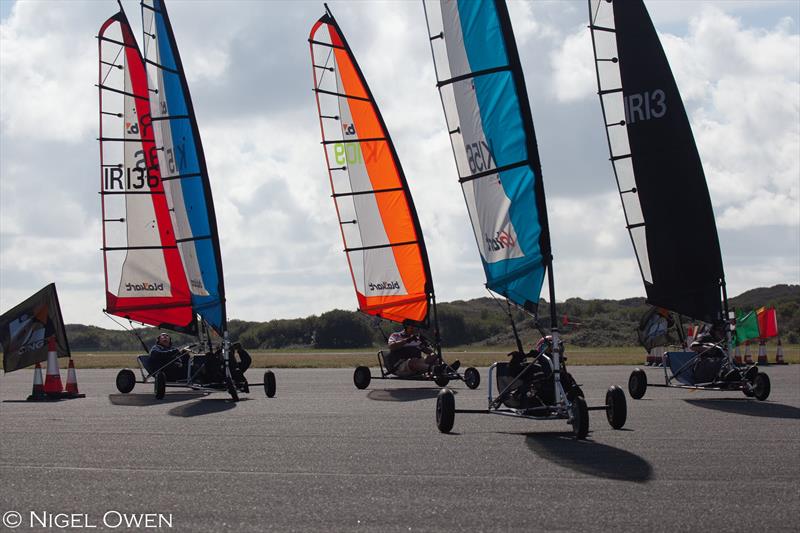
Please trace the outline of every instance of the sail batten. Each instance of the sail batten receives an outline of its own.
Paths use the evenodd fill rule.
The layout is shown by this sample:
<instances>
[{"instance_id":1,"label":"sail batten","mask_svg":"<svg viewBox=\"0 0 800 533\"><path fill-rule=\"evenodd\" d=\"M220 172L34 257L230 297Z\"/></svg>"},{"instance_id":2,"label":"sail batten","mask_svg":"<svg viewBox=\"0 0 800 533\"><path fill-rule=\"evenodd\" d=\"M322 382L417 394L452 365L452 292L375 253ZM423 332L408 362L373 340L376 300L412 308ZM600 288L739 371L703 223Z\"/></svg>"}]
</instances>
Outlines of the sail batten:
<instances>
[{"instance_id":1,"label":"sail batten","mask_svg":"<svg viewBox=\"0 0 800 533\"><path fill-rule=\"evenodd\" d=\"M326 14L315 23L309 35L313 79L327 168L344 248L361 312L398 322L409 320L427 326L434 295L426 249L413 201L398 157L374 98L343 34L332 14L326 8Z\"/></svg>"},{"instance_id":2,"label":"sail batten","mask_svg":"<svg viewBox=\"0 0 800 533\"><path fill-rule=\"evenodd\" d=\"M724 274L714 215L702 165L685 109L667 59L642 0L613 1L589 0L590 21L600 102L604 117L610 156L629 232L649 303L694 318L710 322L722 316L721 291L724 286Z\"/></svg>"}]
</instances>

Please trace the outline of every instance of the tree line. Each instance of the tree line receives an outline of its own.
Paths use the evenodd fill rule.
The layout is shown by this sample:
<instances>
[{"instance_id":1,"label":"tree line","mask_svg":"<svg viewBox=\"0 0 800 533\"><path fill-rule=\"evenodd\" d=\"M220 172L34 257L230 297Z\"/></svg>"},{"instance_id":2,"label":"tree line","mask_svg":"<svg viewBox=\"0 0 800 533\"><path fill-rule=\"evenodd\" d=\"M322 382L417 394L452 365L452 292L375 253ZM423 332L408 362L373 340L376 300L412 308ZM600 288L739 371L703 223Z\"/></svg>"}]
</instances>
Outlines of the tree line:
<instances>
[{"instance_id":1,"label":"tree line","mask_svg":"<svg viewBox=\"0 0 800 533\"><path fill-rule=\"evenodd\" d=\"M248 349L275 349L292 348L315 349L347 349L385 346L387 337L392 331L400 329L400 325L374 319L356 311L333 310L317 316L256 322L237 320L229 320L229 335L232 341L239 341ZM540 337L540 330L550 331L549 308L546 300L541 300L539 306L540 317L538 322L531 316L515 308L508 308L504 302L490 298L480 298L472 300L441 303L436 307L442 345L446 347L465 346L513 346L514 340L508 314L513 318L526 349ZM637 346L636 329L641 317L649 308L643 298L608 300L572 298L556 304L558 325L566 343L581 347ZM750 290L730 300L730 306L748 311L763 306L774 306L777 311L779 328L784 342L794 344L800 342L800 285L778 285L773 287ZM69 323L67 333L71 349L75 351L138 351L146 349L130 332ZM149 349L159 332L156 328L143 327L135 330ZM176 333L171 335L175 345L193 342L192 337ZM433 339L434 333L430 328L422 333Z\"/></svg>"}]
</instances>

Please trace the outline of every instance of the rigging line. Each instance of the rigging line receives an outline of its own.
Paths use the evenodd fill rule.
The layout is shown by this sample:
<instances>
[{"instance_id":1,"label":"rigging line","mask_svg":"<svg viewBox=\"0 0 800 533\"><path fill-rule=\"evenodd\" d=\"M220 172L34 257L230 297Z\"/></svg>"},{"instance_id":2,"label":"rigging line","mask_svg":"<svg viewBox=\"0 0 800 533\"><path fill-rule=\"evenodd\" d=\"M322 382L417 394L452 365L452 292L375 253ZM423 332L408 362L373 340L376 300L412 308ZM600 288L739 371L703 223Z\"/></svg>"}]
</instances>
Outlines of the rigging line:
<instances>
[{"instance_id":1,"label":"rigging line","mask_svg":"<svg viewBox=\"0 0 800 533\"><path fill-rule=\"evenodd\" d=\"M112 71L110 66L107 72L100 85L104 85L108 77ZM123 49L124 48L120 48L117 53L113 61L115 65L117 61Z\"/></svg>"},{"instance_id":2,"label":"rigging line","mask_svg":"<svg viewBox=\"0 0 800 533\"><path fill-rule=\"evenodd\" d=\"M132 324L132 320L129 318L128 320L130 325L130 329L128 331L134 335L139 341L146 352L149 352L149 348L145 344L141 337L135 329ZM125 325L119 322L110 314L106 311L104 311L104 314L124 330L126 327Z\"/></svg>"},{"instance_id":3,"label":"rigging line","mask_svg":"<svg viewBox=\"0 0 800 533\"><path fill-rule=\"evenodd\" d=\"M325 67L328 67L331 56L333 52L333 48L329 48L329 52L324 64ZM322 82L327 71L328 70L323 70L323 72L321 75L317 84L318 87L321 86Z\"/></svg>"}]
</instances>

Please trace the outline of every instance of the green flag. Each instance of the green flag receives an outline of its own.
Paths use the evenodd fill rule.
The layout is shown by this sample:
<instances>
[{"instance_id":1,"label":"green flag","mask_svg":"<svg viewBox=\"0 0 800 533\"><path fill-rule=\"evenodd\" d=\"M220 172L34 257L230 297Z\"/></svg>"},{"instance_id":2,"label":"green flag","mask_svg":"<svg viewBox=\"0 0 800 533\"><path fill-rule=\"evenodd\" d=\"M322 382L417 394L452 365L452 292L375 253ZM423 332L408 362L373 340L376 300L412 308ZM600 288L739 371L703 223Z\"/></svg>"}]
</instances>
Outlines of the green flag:
<instances>
[{"instance_id":1,"label":"green flag","mask_svg":"<svg viewBox=\"0 0 800 533\"><path fill-rule=\"evenodd\" d=\"M734 345L739 345L748 340L759 338L759 332L757 316L755 312L753 311L745 314L737 311L736 328L734 335Z\"/></svg>"}]
</instances>

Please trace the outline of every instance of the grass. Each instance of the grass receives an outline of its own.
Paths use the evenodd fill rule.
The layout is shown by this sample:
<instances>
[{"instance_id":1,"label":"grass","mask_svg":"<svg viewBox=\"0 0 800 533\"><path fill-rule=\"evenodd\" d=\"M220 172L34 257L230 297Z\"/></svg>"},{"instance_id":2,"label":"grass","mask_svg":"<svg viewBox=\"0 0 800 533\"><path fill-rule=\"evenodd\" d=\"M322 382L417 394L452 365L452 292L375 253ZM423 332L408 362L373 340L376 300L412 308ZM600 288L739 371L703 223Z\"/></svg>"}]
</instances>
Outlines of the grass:
<instances>
[{"instance_id":1,"label":"grass","mask_svg":"<svg viewBox=\"0 0 800 533\"><path fill-rule=\"evenodd\" d=\"M377 366L376 350L343 351L303 350L292 349L271 351L254 350L250 352L254 368L353 368L360 365ZM583 348L567 346L568 364L573 365L634 365L643 363L647 354L639 347ZM496 361L506 361L511 348L466 347L461 349L444 350L444 358L449 361L460 360L463 367L469 366L486 367ZM112 368L137 367L136 357L139 353L121 352L74 352L73 357L76 368ZM800 345L784 345L784 358L787 363L800 364ZM775 362L775 346L771 344L768 348L768 361ZM753 352L753 358L757 358L757 347Z\"/></svg>"}]
</instances>

